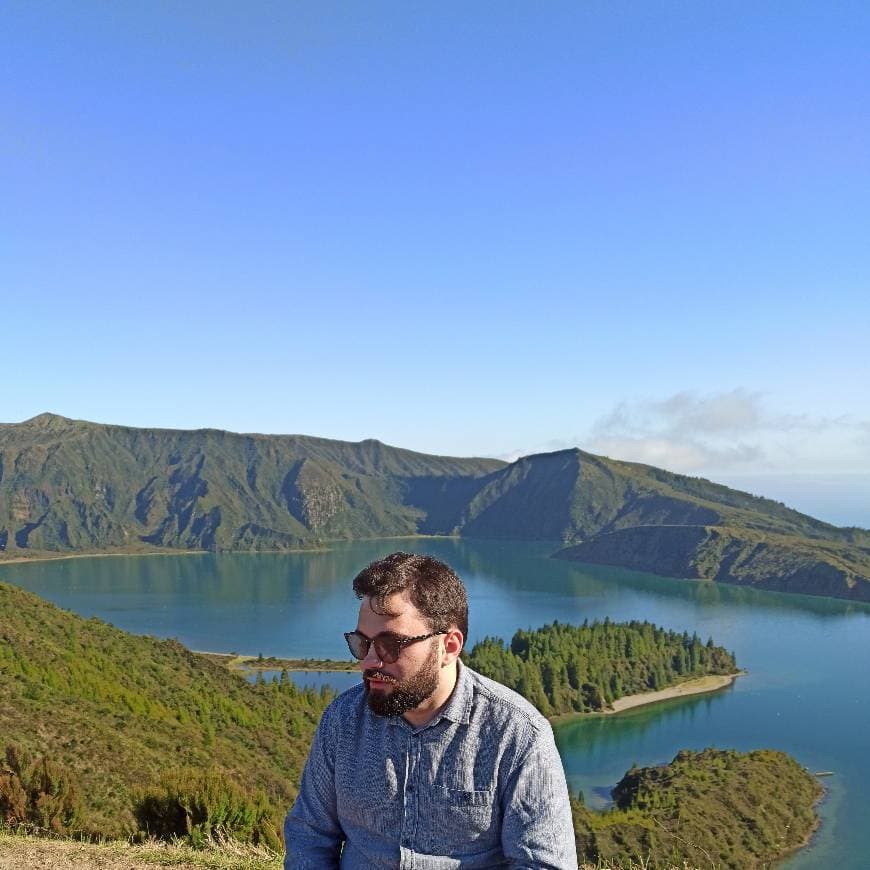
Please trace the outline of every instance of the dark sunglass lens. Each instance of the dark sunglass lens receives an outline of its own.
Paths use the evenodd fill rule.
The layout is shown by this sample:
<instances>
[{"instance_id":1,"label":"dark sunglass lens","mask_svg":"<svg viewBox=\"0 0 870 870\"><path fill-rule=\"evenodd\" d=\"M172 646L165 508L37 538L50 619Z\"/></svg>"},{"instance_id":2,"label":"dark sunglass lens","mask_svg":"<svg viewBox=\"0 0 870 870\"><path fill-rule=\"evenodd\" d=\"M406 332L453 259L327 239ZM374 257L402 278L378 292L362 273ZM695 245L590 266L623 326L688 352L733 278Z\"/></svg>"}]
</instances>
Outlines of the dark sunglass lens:
<instances>
[{"instance_id":1,"label":"dark sunglass lens","mask_svg":"<svg viewBox=\"0 0 870 870\"><path fill-rule=\"evenodd\" d=\"M375 651L381 661L385 663L394 663L398 658L400 651L400 646L396 638L389 635L380 636L375 639Z\"/></svg>"},{"instance_id":2,"label":"dark sunglass lens","mask_svg":"<svg viewBox=\"0 0 870 870\"><path fill-rule=\"evenodd\" d=\"M357 632L352 632L345 635L351 654L356 658L361 660L365 658L368 653L370 641Z\"/></svg>"}]
</instances>

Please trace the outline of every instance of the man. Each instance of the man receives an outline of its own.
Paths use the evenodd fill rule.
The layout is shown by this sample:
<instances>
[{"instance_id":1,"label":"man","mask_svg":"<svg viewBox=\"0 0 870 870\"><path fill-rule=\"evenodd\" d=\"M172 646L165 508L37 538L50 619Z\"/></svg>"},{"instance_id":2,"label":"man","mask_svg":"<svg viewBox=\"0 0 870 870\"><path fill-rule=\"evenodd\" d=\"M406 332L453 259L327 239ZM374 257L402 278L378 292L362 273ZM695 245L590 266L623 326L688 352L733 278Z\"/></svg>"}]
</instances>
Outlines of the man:
<instances>
[{"instance_id":1,"label":"man","mask_svg":"<svg viewBox=\"0 0 870 870\"><path fill-rule=\"evenodd\" d=\"M463 665L459 658L467 632L467 599L464 585L447 565L429 556L395 553L368 566L354 579L353 588L361 602L356 630L345 635L352 654L359 659L364 684L340 695L323 714L306 764L298 796L285 824L286 870L409 868L416 870L507 867L576 870L577 864L567 786L548 721L519 695Z\"/></svg>"}]
</instances>

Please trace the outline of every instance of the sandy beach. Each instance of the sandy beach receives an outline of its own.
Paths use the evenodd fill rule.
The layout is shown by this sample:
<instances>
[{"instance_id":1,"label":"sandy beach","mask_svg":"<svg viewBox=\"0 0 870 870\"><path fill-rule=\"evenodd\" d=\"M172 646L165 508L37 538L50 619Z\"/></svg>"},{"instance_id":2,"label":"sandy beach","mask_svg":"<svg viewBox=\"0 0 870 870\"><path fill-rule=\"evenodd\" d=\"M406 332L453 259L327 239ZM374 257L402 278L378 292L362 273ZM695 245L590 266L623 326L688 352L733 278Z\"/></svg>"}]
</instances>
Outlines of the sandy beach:
<instances>
[{"instance_id":1,"label":"sandy beach","mask_svg":"<svg viewBox=\"0 0 870 870\"><path fill-rule=\"evenodd\" d=\"M625 696L614 701L609 710L601 711L605 715L612 715L630 709L674 698L710 692L724 688L732 684L737 677L745 674L745 671L730 675L710 675L694 679L657 691Z\"/></svg>"},{"instance_id":2,"label":"sandy beach","mask_svg":"<svg viewBox=\"0 0 870 870\"><path fill-rule=\"evenodd\" d=\"M591 713L573 713L561 714L550 718L551 723L564 722L579 716L602 716L618 714L627 710L675 698L717 691L730 685L740 676L746 675L745 670L731 675L710 675L690 680L661 690L624 696L614 701L609 709Z\"/></svg>"}]
</instances>

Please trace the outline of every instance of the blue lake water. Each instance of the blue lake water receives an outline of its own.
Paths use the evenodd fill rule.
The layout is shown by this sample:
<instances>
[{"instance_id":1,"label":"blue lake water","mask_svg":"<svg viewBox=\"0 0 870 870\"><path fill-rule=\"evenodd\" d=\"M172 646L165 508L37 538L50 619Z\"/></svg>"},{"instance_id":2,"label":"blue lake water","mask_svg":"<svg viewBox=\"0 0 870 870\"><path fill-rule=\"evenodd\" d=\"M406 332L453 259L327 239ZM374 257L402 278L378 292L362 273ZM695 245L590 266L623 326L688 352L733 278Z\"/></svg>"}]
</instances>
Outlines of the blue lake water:
<instances>
[{"instance_id":1,"label":"blue lake water","mask_svg":"<svg viewBox=\"0 0 870 870\"><path fill-rule=\"evenodd\" d=\"M291 671L287 673L291 681L299 688L311 688L318 690L326 686L340 692L353 687L361 682L361 676L359 672L326 671ZM264 681L269 682L280 678L281 670L262 670ZM245 678L252 683L256 682L258 672L252 671L245 674Z\"/></svg>"},{"instance_id":2,"label":"blue lake water","mask_svg":"<svg viewBox=\"0 0 870 870\"><path fill-rule=\"evenodd\" d=\"M829 792L822 808L823 824L811 847L783 865L792 870L823 867L866 868L870 857L870 606L668 579L615 569L576 565L547 558L557 545L442 539L409 539L344 543L327 552L307 554L245 554L99 558L0 566L0 579L15 583L83 616L97 616L127 631L176 638L193 649L290 658L347 658L343 632L355 626L358 604L349 587L353 575L368 562L395 549L428 552L453 564L468 586L470 598L470 643L488 634L508 638L515 630L560 621L648 619L669 629L695 631L733 650L747 674L721 693L677 700L612 716L573 720L557 726L557 739L572 791L582 789L589 804L604 806L609 790L632 764L647 765L669 761L680 748L776 748L790 753L809 769L835 771L823 781ZM298 684L308 677L316 687L339 678L334 672L293 675ZM355 682L355 674L339 675Z\"/></svg>"}]
</instances>

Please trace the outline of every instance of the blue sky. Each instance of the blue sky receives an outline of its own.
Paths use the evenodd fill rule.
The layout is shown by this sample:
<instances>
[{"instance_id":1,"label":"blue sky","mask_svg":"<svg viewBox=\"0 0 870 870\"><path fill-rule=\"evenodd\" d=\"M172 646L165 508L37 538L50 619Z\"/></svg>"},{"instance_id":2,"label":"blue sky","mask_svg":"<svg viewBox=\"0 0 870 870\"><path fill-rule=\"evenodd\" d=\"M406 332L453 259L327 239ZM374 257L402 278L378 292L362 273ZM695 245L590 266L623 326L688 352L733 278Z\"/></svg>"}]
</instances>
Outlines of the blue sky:
<instances>
[{"instance_id":1,"label":"blue sky","mask_svg":"<svg viewBox=\"0 0 870 870\"><path fill-rule=\"evenodd\" d=\"M870 10L866 3L315 3L11 3L0 29L0 308L6 364L1 419L13 423L47 410L78 418L135 425L304 433L353 440L369 437L427 452L508 457L571 445L744 485L813 510L812 487L851 493L831 499L826 519L870 523L870 356L868 348L870 253L870 56L866 49Z\"/></svg>"}]
</instances>

